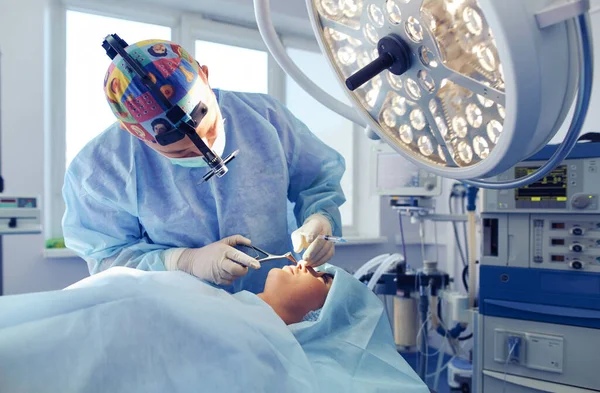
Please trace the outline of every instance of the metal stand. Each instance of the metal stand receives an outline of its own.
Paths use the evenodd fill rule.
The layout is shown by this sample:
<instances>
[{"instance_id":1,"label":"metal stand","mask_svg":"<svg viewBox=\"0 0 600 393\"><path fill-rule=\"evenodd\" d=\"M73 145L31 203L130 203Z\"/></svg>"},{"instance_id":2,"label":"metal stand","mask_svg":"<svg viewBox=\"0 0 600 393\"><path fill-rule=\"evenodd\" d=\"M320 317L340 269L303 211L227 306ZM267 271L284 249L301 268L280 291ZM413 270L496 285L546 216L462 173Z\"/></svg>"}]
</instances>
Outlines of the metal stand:
<instances>
[{"instance_id":1,"label":"metal stand","mask_svg":"<svg viewBox=\"0 0 600 393\"><path fill-rule=\"evenodd\" d=\"M421 335L421 339L418 344L422 355L427 353L427 324L429 304L429 295L437 296L438 292L446 288L450 283L450 278L447 273L435 270L426 272L422 271L414 272L406 272L404 264L399 264L396 273L384 273L378 282L376 287L378 295L390 295L397 296L401 294L408 298L412 292L418 291L419 295L419 310L424 334ZM425 380L426 361L426 356L420 356L417 366L417 371L421 379ZM370 273L361 278L361 281L368 282L374 273Z\"/></svg>"},{"instance_id":2,"label":"metal stand","mask_svg":"<svg viewBox=\"0 0 600 393\"><path fill-rule=\"evenodd\" d=\"M422 334L418 344L421 354L427 354L427 344L429 296L437 296L439 291L445 289L450 283L450 278L448 274L437 270L437 261L428 263L424 260L424 269L414 274L408 274L404 271L398 271L394 278L396 285L395 290L404 292L405 296L418 289L419 295L419 309ZM432 199L420 197L416 198L392 198L390 202L392 208L402 216L410 217L412 223L419 223L423 259L425 259L424 238L424 222L428 220L434 222L466 222L468 218L464 215L436 214ZM417 372L421 379L426 380L426 356L422 355L418 358ZM383 281L391 279L384 274ZM385 288L390 288L387 284Z\"/></svg>"}]
</instances>

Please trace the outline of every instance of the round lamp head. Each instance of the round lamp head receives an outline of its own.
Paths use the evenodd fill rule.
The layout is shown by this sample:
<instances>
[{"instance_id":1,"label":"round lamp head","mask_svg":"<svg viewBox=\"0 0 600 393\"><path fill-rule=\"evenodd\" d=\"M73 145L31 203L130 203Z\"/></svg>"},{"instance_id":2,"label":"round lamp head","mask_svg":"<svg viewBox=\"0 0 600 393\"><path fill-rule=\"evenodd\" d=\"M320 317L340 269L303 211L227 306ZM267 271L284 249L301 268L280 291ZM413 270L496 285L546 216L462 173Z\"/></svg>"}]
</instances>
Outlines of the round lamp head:
<instances>
[{"instance_id":1,"label":"round lamp head","mask_svg":"<svg viewBox=\"0 0 600 393\"><path fill-rule=\"evenodd\" d=\"M576 77L576 34L573 22L563 22L540 30L534 15L553 0L307 0L309 12L318 41L353 104L361 113L371 128L397 151L419 166L439 175L459 179L472 179L492 176L510 168L545 145L559 129L573 101ZM391 52L389 56L408 60L409 65L400 75L389 66L352 91L346 88L346 80L382 56L382 45L391 37L401 41L407 52L400 57Z\"/></svg>"}]
</instances>

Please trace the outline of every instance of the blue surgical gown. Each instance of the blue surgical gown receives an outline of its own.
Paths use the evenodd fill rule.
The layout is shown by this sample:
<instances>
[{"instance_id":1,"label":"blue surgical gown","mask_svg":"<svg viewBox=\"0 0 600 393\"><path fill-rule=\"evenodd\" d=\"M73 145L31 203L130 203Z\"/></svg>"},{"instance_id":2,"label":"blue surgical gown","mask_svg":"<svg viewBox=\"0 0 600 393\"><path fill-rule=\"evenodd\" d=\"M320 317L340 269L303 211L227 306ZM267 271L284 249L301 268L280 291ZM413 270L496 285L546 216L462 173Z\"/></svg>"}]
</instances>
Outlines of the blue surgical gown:
<instances>
[{"instance_id":1,"label":"blue surgical gown","mask_svg":"<svg viewBox=\"0 0 600 393\"><path fill-rule=\"evenodd\" d=\"M341 235L341 221L339 207L345 200L340 184L345 168L343 157L316 137L278 101L266 95L214 90L225 122L226 143L223 157L239 148L241 154L228 165L229 171L223 178L214 178L203 184L199 184L208 168L190 168L175 165L141 141L114 125L87 144L72 162L67 171L63 191L66 207L63 219L63 230L66 246L85 259L92 274L114 266L134 267L145 270L165 270L164 255L169 248L199 248L231 235L240 234L252 240L253 244L272 253L282 254L292 249L290 234L312 214L321 213L329 218L335 235ZM260 270L252 270L227 289L234 292L245 290L255 293L262 292L268 269L285 265L284 261L267 262Z\"/></svg>"}]
</instances>

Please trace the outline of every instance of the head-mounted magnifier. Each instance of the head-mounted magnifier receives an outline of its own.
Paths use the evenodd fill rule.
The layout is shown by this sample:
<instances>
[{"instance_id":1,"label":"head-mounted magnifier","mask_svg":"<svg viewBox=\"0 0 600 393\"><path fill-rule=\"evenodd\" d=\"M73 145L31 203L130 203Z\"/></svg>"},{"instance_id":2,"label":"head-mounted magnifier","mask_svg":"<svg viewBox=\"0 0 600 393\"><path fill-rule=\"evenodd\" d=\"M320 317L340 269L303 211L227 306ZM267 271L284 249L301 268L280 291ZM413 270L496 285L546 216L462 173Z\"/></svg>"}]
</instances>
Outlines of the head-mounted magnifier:
<instances>
[{"instance_id":1,"label":"head-mounted magnifier","mask_svg":"<svg viewBox=\"0 0 600 393\"><path fill-rule=\"evenodd\" d=\"M226 164L233 160L239 151L237 150L224 159L212 151L196 133L196 126L206 114L208 110L207 105L201 102L194 108L192 113L193 117L186 113L180 106L172 104L152 81L147 73L136 60L131 57L124 49L129 45L116 34L111 34L106 37L102 45L109 57L113 59L119 54L127 64L140 79L157 101L159 101L166 111L165 115L170 124L171 128L167 131L159 134L155 136L156 140L160 145L165 146L176 142L187 136L201 152L203 158L207 163L210 168L209 172L203 176L203 181L207 181L215 175L222 177L228 171Z\"/></svg>"}]
</instances>

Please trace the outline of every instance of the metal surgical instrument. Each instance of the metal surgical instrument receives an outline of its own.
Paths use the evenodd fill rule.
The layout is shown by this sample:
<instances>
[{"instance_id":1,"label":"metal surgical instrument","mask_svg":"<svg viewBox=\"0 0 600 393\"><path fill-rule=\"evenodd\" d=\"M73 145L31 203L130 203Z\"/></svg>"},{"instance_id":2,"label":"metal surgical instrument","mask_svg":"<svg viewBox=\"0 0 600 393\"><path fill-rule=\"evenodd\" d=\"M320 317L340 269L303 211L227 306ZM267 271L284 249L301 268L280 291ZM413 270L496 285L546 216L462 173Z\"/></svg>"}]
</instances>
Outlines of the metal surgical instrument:
<instances>
[{"instance_id":1,"label":"metal surgical instrument","mask_svg":"<svg viewBox=\"0 0 600 393\"><path fill-rule=\"evenodd\" d=\"M256 251L261 254L265 255L263 258L259 255L254 257L261 263L274 260L283 259L287 259L295 264L299 263L297 261L291 252L288 252L282 255L277 255L269 253L253 245L244 246L250 248Z\"/></svg>"}]
</instances>

